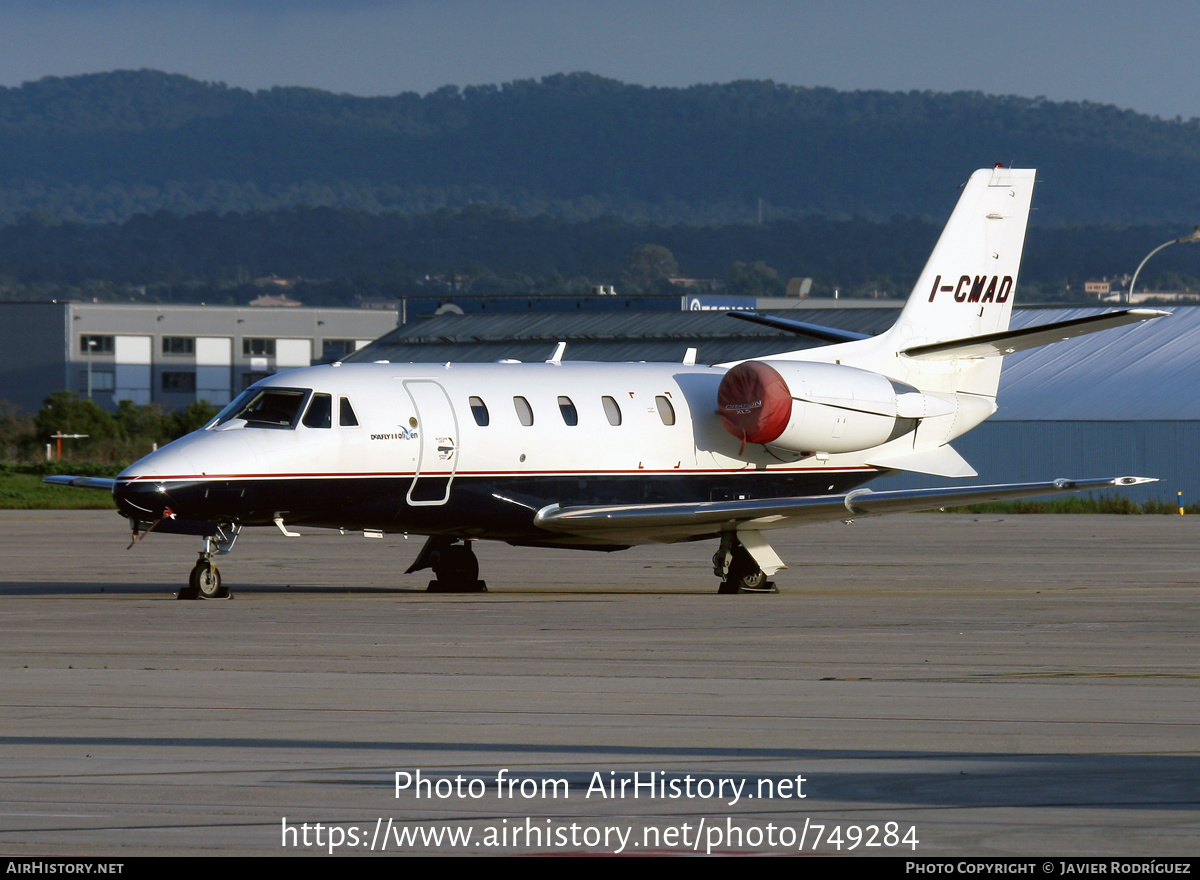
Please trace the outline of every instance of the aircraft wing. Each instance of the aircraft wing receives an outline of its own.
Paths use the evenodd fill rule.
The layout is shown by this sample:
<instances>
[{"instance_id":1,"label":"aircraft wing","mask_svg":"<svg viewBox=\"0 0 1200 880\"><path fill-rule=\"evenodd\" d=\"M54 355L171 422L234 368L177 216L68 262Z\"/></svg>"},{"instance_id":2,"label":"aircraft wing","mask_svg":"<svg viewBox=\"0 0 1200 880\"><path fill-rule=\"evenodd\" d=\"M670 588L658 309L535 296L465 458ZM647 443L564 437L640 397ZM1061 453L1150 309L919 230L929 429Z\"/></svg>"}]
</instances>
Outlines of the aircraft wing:
<instances>
[{"instance_id":1,"label":"aircraft wing","mask_svg":"<svg viewBox=\"0 0 1200 880\"><path fill-rule=\"evenodd\" d=\"M43 482L56 485L106 490L111 492L116 482L115 478L109 478L63 475L51 475L43 478Z\"/></svg>"},{"instance_id":2,"label":"aircraft wing","mask_svg":"<svg viewBox=\"0 0 1200 880\"><path fill-rule=\"evenodd\" d=\"M535 525L550 531L618 541L623 532L641 539L636 544L649 539L668 542L712 536L731 531L773 529L820 521L845 520L891 513L925 510L1096 489L1121 487L1158 481L1154 478L1124 476L1114 478L1081 480L1059 479L1043 482L923 489L876 491L864 488L838 495L712 502L563 507L554 503L538 511L534 519Z\"/></svg>"},{"instance_id":3,"label":"aircraft wing","mask_svg":"<svg viewBox=\"0 0 1200 880\"><path fill-rule=\"evenodd\" d=\"M901 351L904 356L917 359L935 360L961 358L998 356L1028 349L1115 327L1169 315L1168 311L1148 309L1127 309L1087 317L931 344L915 346Z\"/></svg>"}]
</instances>

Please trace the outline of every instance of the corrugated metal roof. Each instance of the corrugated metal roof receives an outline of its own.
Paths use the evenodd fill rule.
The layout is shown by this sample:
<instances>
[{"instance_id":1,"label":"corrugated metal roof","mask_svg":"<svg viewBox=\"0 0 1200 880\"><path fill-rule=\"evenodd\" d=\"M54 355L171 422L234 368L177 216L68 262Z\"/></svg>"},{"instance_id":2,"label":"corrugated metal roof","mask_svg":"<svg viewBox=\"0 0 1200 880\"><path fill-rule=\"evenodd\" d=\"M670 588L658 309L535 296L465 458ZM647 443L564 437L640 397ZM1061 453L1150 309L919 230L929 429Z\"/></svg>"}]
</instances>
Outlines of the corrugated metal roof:
<instances>
[{"instance_id":1,"label":"corrugated metal roof","mask_svg":"<svg viewBox=\"0 0 1200 880\"><path fill-rule=\"evenodd\" d=\"M1167 307L1173 315L1006 356L998 397L999 409L992 420L1120 421L1200 419L1200 306ZM1112 308L1024 309L1014 313L1012 324L1016 328L1104 313Z\"/></svg>"},{"instance_id":2,"label":"corrugated metal roof","mask_svg":"<svg viewBox=\"0 0 1200 880\"><path fill-rule=\"evenodd\" d=\"M728 317L724 312L683 312L504 314L435 317L401 326L347 359L356 361L387 360L398 362L491 362L504 358L532 361L548 359L560 340L568 343L566 359L609 362L650 361L672 362L681 360L688 347L697 347L699 363L718 363L816 346L822 343L778 330ZM879 333L895 321L894 308L821 311L819 323L863 333Z\"/></svg>"}]
</instances>

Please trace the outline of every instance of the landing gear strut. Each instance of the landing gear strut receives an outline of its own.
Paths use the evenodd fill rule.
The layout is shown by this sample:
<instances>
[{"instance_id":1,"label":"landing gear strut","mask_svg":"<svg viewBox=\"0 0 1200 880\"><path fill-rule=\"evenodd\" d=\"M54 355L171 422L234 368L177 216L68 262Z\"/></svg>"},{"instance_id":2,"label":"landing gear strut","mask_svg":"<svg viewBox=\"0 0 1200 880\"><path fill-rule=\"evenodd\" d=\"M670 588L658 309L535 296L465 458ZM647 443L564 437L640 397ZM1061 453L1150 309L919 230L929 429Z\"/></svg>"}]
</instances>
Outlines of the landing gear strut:
<instances>
[{"instance_id":1,"label":"landing gear strut","mask_svg":"<svg viewBox=\"0 0 1200 880\"><path fill-rule=\"evenodd\" d=\"M177 599L183 600L206 599L223 599L232 598L229 588L222 585L220 574L212 561L215 556L229 554L241 530L239 525L220 524L216 535L204 537L203 549L199 553L198 558L190 573L188 585L177 593Z\"/></svg>"},{"instance_id":2,"label":"landing gear strut","mask_svg":"<svg viewBox=\"0 0 1200 880\"><path fill-rule=\"evenodd\" d=\"M714 574L722 579L718 590L718 594L755 593L771 593L778 592L775 585L735 534L724 534L721 539L720 547L713 557Z\"/></svg>"},{"instance_id":3,"label":"landing gear strut","mask_svg":"<svg viewBox=\"0 0 1200 880\"><path fill-rule=\"evenodd\" d=\"M436 579L429 582L427 588L428 592L487 592L486 583L478 578L479 564L468 539L459 544L458 539L442 536L431 536L426 542L417 558L405 573L411 573L427 568L432 569Z\"/></svg>"}]
</instances>

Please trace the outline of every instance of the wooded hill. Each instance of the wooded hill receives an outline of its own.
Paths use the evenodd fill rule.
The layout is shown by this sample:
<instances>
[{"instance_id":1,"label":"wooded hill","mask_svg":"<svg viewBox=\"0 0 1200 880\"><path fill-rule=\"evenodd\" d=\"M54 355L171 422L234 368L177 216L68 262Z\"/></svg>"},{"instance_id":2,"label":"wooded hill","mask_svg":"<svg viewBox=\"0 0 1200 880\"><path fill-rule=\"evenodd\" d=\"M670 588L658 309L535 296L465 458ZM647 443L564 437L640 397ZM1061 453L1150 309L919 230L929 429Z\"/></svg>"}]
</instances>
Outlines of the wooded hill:
<instances>
[{"instance_id":1,"label":"wooded hill","mask_svg":"<svg viewBox=\"0 0 1200 880\"><path fill-rule=\"evenodd\" d=\"M764 219L930 217L940 222L954 202L953 183L996 161L1041 169L1034 224L1194 224L1200 215L1200 121L1163 120L1104 105L964 93L845 91L750 81L682 88L644 88L581 73L504 84L370 99L290 87L253 92L152 71L123 72L41 80L0 91L0 223L37 211L44 220L123 221L138 213L270 210L304 205L415 213L476 203L582 221L610 214L630 220L721 225L755 221L761 204Z\"/></svg>"},{"instance_id":2,"label":"wooded hill","mask_svg":"<svg viewBox=\"0 0 1200 880\"><path fill-rule=\"evenodd\" d=\"M350 209L300 208L267 212L138 215L122 224L45 223L30 219L0 227L0 299L91 298L178 302L243 303L265 292L251 282L268 274L298 280L290 294L311 305L353 305L356 296L442 295L452 289L480 294L587 294L591 284L615 284L623 294L668 292L672 289L663 279L676 274L727 281L730 294L781 295L786 278L813 276L815 295L907 295L940 232L942 223L924 219L897 219L881 223L818 217L724 226L638 224L614 217L575 221L544 215L526 218L509 210L476 206L412 216L391 212L376 215ZM1023 301L1083 300L1083 281L1131 272L1152 247L1189 231L1185 226L1120 227L1036 227L1028 233L1021 277ZM1139 281L1140 289L1200 289L1200 244L1168 248L1153 260Z\"/></svg>"}]
</instances>

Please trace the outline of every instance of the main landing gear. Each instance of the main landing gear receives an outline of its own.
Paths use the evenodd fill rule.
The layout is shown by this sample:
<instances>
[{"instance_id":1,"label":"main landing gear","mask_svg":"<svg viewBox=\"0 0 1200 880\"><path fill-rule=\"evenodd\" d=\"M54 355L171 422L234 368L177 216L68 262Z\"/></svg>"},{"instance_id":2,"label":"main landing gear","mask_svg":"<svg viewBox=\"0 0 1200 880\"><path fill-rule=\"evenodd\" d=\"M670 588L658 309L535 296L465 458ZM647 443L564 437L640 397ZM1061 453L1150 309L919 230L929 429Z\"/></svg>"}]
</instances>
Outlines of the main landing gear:
<instances>
[{"instance_id":1,"label":"main landing gear","mask_svg":"<svg viewBox=\"0 0 1200 880\"><path fill-rule=\"evenodd\" d=\"M755 593L774 593L778 592L774 582L769 580L768 575L740 539L737 533L727 533L722 535L720 547L713 557L714 574L722 580L718 590L718 594ZM757 538L756 544L760 544L774 557L774 551L755 533L751 533ZM779 567L772 566L772 573Z\"/></svg>"},{"instance_id":2,"label":"main landing gear","mask_svg":"<svg viewBox=\"0 0 1200 880\"><path fill-rule=\"evenodd\" d=\"M178 592L177 599L183 600L206 599L227 599L232 597L229 588L222 585L221 577L212 559L218 555L224 555L230 552L240 532L240 525L221 524L216 535L204 537L203 547L190 574L188 586Z\"/></svg>"},{"instance_id":3,"label":"main landing gear","mask_svg":"<svg viewBox=\"0 0 1200 880\"><path fill-rule=\"evenodd\" d=\"M487 592L486 583L478 578L479 564L468 539L460 543L458 539L442 536L430 536L418 556L405 573L411 573L427 568L433 569L435 579L429 582L427 588L428 592L451 592L458 593Z\"/></svg>"}]
</instances>

